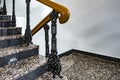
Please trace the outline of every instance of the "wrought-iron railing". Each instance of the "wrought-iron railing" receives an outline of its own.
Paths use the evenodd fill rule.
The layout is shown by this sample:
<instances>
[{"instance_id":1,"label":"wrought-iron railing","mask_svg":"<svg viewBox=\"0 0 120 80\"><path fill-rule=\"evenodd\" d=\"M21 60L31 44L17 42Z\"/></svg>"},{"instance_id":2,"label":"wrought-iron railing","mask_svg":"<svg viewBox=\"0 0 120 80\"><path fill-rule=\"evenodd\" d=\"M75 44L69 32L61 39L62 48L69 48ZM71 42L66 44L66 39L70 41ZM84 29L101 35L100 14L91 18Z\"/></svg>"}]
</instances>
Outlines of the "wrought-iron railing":
<instances>
[{"instance_id":1,"label":"wrought-iron railing","mask_svg":"<svg viewBox=\"0 0 120 80\"><path fill-rule=\"evenodd\" d=\"M47 15L44 19L31 30L30 27L30 1L32 0L26 0L26 27L25 34L23 38L24 42L29 45L31 42L32 44L32 36L36 34L42 27L44 27L45 33L45 55L48 59L47 62L48 66L48 70L52 72L53 76L54 79L56 74L57 75L61 78L63 77L60 75L61 69L61 64L59 58L57 54L58 54L57 47L57 37L56 39L57 31L57 19L59 19L59 22L62 24L68 21L70 16L69 10L65 7L50 0L36 0L39 2L47 6L52 8L53 10L52 12ZM16 26L16 22L15 7L15 0L12 0L13 4L12 9L12 22L11 20L10 25L14 27ZM0 14L5 15L7 14L6 1L7 0L3 0L3 7L1 8L2 12L1 10ZM49 45L49 28L51 28L51 33L52 35L51 38L52 36L51 41L51 50L50 52ZM49 22L51 22L51 25L48 25Z\"/></svg>"},{"instance_id":2,"label":"wrought-iron railing","mask_svg":"<svg viewBox=\"0 0 120 80\"><path fill-rule=\"evenodd\" d=\"M16 21L15 8L15 0L12 0L13 5L12 3L13 7L12 5L12 21L9 22L9 24L13 27L17 26L16 25ZM7 9L6 4L6 0L2 0L4 1L0 0L0 4L2 5L3 3L3 7L0 7L0 14L3 15L7 15Z\"/></svg>"},{"instance_id":3,"label":"wrought-iron railing","mask_svg":"<svg viewBox=\"0 0 120 80\"><path fill-rule=\"evenodd\" d=\"M33 35L39 31L43 26L45 30L45 40L46 44L45 42L46 47L44 48L46 48L46 52L45 53L48 58L47 65L48 63L48 69L52 72L53 76L54 79L56 74L57 75L61 78L63 77L60 75L61 69L61 64L59 58L57 54L58 54L57 47L57 41L56 37L57 31L57 20L59 17L59 22L62 24L68 21L70 16L69 10L65 7L50 0L37 0L37 1L46 5L52 8L54 10L46 16L37 26L36 25L34 29L33 27L32 34ZM51 53L49 50L49 25L46 23L50 22L51 20L51 30L52 36L51 40L52 38L51 43ZM60 14L60 16L57 15Z\"/></svg>"}]
</instances>

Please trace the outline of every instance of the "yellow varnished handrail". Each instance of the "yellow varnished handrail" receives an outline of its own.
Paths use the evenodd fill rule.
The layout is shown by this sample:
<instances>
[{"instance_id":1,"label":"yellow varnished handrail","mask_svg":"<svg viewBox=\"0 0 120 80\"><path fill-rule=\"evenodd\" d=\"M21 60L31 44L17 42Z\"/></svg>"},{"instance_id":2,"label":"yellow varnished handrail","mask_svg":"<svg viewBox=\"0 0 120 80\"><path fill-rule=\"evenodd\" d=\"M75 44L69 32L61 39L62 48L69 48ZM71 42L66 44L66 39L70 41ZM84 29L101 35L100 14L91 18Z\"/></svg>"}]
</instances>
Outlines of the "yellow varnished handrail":
<instances>
[{"instance_id":1,"label":"yellow varnished handrail","mask_svg":"<svg viewBox=\"0 0 120 80\"><path fill-rule=\"evenodd\" d=\"M60 23L62 24L68 21L70 16L69 10L65 7L61 5L50 0L37 0L37 1L46 5L50 7L55 10L55 11L60 13L59 20ZM46 23L50 21L50 12L40 23L35 26L35 28L33 28L32 32L32 36L33 35L41 29Z\"/></svg>"}]
</instances>

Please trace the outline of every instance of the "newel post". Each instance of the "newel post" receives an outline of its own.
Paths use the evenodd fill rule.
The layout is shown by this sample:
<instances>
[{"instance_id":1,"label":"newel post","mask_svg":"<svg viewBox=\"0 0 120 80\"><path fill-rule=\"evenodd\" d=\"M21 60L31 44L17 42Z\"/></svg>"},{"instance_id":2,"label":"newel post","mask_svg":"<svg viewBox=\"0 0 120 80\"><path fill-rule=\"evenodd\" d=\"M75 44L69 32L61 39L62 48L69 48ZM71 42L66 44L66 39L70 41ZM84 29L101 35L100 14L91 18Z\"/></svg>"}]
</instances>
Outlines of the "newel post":
<instances>
[{"instance_id":1,"label":"newel post","mask_svg":"<svg viewBox=\"0 0 120 80\"><path fill-rule=\"evenodd\" d=\"M60 61L59 56L56 54L58 54L57 47L57 37L56 39L57 31L57 23L58 15L58 11L57 13L54 9L50 16L51 22L51 37L52 35L51 42L51 53L49 55L47 63L48 67L48 70L51 71L52 75L53 73L53 77L54 79L57 74L61 79L63 77L60 75L62 67Z\"/></svg>"},{"instance_id":2,"label":"newel post","mask_svg":"<svg viewBox=\"0 0 120 80\"><path fill-rule=\"evenodd\" d=\"M26 28L24 38L25 44L26 42L29 46L29 43L32 43L32 36L30 26L30 1L32 0L26 0L26 17L27 15L26 20Z\"/></svg>"}]
</instances>

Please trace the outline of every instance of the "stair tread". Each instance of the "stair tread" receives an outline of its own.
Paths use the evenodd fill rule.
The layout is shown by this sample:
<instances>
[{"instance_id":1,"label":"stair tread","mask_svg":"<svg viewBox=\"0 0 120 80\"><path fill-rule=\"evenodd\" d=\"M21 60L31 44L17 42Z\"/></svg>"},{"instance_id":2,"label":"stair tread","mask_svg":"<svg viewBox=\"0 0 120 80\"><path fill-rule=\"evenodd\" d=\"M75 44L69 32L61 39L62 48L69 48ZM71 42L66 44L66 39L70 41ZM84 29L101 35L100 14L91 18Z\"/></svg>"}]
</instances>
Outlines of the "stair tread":
<instances>
[{"instance_id":1,"label":"stair tread","mask_svg":"<svg viewBox=\"0 0 120 80\"><path fill-rule=\"evenodd\" d=\"M0 29L12 29L21 28L23 27L10 27L4 28L6 27L0 27Z\"/></svg>"},{"instance_id":2,"label":"stair tread","mask_svg":"<svg viewBox=\"0 0 120 80\"><path fill-rule=\"evenodd\" d=\"M0 20L0 22L8 22L12 20L10 20Z\"/></svg>"},{"instance_id":3,"label":"stair tread","mask_svg":"<svg viewBox=\"0 0 120 80\"><path fill-rule=\"evenodd\" d=\"M29 45L26 45L24 44L22 45L15 46L3 48L0 49L0 57L2 57L14 54L25 51L39 47L38 46L33 44Z\"/></svg>"},{"instance_id":4,"label":"stair tread","mask_svg":"<svg viewBox=\"0 0 120 80\"><path fill-rule=\"evenodd\" d=\"M0 16L12 16L10 15L1 15L0 13Z\"/></svg>"},{"instance_id":5,"label":"stair tread","mask_svg":"<svg viewBox=\"0 0 120 80\"><path fill-rule=\"evenodd\" d=\"M5 36L0 36L0 40L13 39L21 38L22 37L21 34L17 34L19 35L15 35Z\"/></svg>"},{"instance_id":6,"label":"stair tread","mask_svg":"<svg viewBox=\"0 0 120 80\"><path fill-rule=\"evenodd\" d=\"M32 57L19 61L15 63L9 64L11 65L7 65L5 66L0 68L0 77L1 75L0 80L14 80L20 77L25 75L26 74L27 74L32 71L44 64L45 63L40 63L39 61L39 57L37 56L32 56Z\"/></svg>"}]
</instances>

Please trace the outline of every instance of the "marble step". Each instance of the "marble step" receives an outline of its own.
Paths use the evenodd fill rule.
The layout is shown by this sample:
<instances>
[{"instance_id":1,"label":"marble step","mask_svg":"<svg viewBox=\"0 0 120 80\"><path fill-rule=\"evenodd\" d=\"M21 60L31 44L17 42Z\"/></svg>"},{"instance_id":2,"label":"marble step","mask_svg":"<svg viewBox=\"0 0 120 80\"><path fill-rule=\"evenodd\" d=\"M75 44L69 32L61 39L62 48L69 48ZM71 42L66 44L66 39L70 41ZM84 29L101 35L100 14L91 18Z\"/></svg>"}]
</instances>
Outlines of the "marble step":
<instances>
[{"instance_id":1,"label":"marble step","mask_svg":"<svg viewBox=\"0 0 120 80\"><path fill-rule=\"evenodd\" d=\"M0 15L0 20L11 20L11 15Z\"/></svg>"},{"instance_id":2,"label":"marble step","mask_svg":"<svg viewBox=\"0 0 120 80\"><path fill-rule=\"evenodd\" d=\"M10 36L0 36L0 48L3 48L13 46L19 45L23 43L23 40L21 35L12 35Z\"/></svg>"},{"instance_id":3,"label":"marble step","mask_svg":"<svg viewBox=\"0 0 120 80\"><path fill-rule=\"evenodd\" d=\"M35 45L31 44L33 45L21 45L9 47L3 48L0 49L0 67L10 64L14 62L16 62L20 60L25 59L32 56L37 55L38 55L39 51L38 47L39 48L40 47Z\"/></svg>"},{"instance_id":4,"label":"marble step","mask_svg":"<svg viewBox=\"0 0 120 80\"><path fill-rule=\"evenodd\" d=\"M45 63L41 63L41 61L38 56L37 54L37 56L33 56L23 60L19 61L15 63L11 63L10 65L7 65L3 67L0 67L0 80L35 80L34 76L35 78L35 76L38 77L41 75L41 71L43 71L45 69L44 64ZM24 76L28 75L29 73L29 76L25 77ZM33 77L32 79L30 78Z\"/></svg>"},{"instance_id":5,"label":"marble step","mask_svg":"<svg viewBox=\"0 0 120 80\"><path fill-rule=\"evenodd\" d=\"M5 36L16 35L21 34L21 29L23 28L19 27L10 27L8 28L0 28L0 36Z\"/></svg>"},{"instance_id":6,"label":"marble step","mask_svg":"<svg viewBox=\"0 0 120 80\"><path fill-rule=\"evenodd\" d=\"M8 20L0 20L0 27L10 27L10 22L12 21Z\"/></svg>"}]
</instances>

